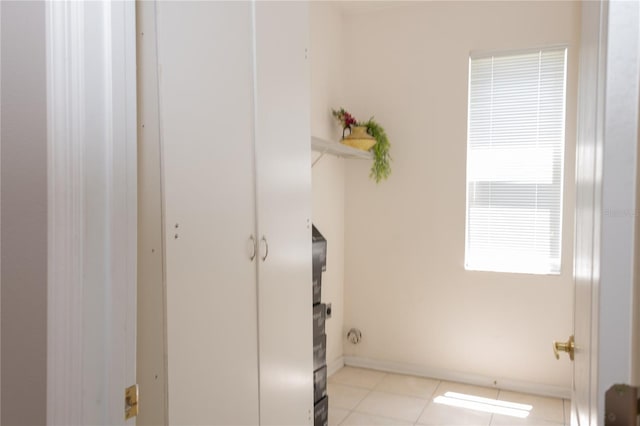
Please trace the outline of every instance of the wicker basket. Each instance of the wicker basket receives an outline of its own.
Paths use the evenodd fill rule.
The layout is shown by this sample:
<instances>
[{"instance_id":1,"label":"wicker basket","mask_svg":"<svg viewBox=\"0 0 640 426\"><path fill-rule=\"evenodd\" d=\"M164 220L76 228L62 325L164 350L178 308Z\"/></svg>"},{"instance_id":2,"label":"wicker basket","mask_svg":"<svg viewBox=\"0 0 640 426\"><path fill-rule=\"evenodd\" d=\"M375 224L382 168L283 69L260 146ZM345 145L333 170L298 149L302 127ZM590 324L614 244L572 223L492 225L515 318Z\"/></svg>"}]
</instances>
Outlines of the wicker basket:
<instances>
[{"instance_id":1,"label":"wicker basket","mask_svg":"<svg viewBox=\"0 0 640 426\"><path fill-rule=\"evenodd\" d=\"M367 127L363 126L354 126L352 130L351 129L351 134L345 137L341 141L341 143L364 151L368 151L374 146L376 142L375 138L367 133Z\"/></svg>"}]
</instances>

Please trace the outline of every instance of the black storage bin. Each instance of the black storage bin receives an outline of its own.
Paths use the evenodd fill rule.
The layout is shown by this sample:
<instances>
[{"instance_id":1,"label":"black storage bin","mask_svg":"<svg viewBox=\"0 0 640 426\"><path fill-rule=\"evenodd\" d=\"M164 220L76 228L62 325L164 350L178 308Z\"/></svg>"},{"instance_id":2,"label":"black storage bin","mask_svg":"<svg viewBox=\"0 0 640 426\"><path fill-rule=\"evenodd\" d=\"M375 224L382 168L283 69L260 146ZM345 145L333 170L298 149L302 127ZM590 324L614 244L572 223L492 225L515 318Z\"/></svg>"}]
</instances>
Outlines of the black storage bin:
<instances>
[{"instance_id":1,"label":"black storage bin","mask_svg":"<svg viewBox=\"0 0 640 426\"><path fill-rule=\"evenodd\" d=\"M328 426L328 407L327 384L326 349L326 345L325 322L327 314L327 305L321 303L321 296L322 274L326 269L327 245L326 240L314 225L312 231L312 294L313 316L313 358L314 380L314 426Z\"/></svg>"},{"instance_id":2,"label":"black storage bin","mask_svg":"<svg viewBox=\"0 0 640 426\"><path fill-rule=\"evenodd\" d=\"M322 271L326 271L327 242L326 240L318 230L315 226L312 226L312 248L313 264L314 270L318 265Z\"/></svg>"},{"instance_id":3,"label":"black storage bin","mask_svg":"<svg viewBox=\"0 0 640 426\"><path fill-rule=\"evenodd\" d=\"M314 407L314 426L328 426L328 395L316 403Z\"/></svg>"},{"instance_id":4,"label":"black storage bin","mask_svg":"<svg viewBox=\"0 0 640 426\"><path fill-rule=\"evenodd\" d=\"M314 372L314 402L318 402L327 395L327 367L322 367Z\"/></svg>"},{"instance_id":5,"label":"black storage bin","mask_svg":"<svg viewBox=\"0 0 640 426\"><path fill-rule=\"evenodd\" d=\"M314 371L326 365L326 334L322 334L314 337L313 342L313 365Z\"/></svg>"},{"instance_id":6,"label":"black storage bin","mask_svg":"<svg viewBox=\"0 0 640 426\"><path fill-rule=\"evenodd\" d=\"M326 304L317 304L313 306L313 336L314 338L323 334L325 334Z\"/></svg>"},{"instance_id":7,"label":"black storage bin","mask_svg":"<svg viewBox=\"0 0 640 426\"><path fill-rule=\"evenodd\" d=\"M320 264L316 265L314 261L313 270L313 277L312 275L313 283L313 299L312 304L315 305L321 303L321 296L322 274L322 270Z\"/></svg>"}]
</instances>

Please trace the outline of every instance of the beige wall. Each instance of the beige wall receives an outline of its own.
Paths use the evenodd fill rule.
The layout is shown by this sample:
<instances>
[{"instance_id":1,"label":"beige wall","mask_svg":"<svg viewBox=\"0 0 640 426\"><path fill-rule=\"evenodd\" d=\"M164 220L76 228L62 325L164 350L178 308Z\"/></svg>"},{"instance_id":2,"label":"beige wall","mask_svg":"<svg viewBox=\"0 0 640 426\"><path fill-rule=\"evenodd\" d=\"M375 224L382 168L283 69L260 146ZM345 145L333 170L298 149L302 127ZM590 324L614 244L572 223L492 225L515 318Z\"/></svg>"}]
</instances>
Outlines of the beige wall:
<instances>
[{"instance_id":1,"label":"beige wall","mask_svg":"<svg viewBox=\"0 0 640 426\"><path fill-rule=\"evenodd\" d=\"M576 97L580 15L578 2L425 2L389 7L379 3L375 9L347 10L344 23L343 45L348 46L343 77L346 106L361 120L373 116L384 125L392 143L393 173L389 180L377 185L368 178L369 164L352 162L346 164L345 223L345 328L360 327L364 337L357 347L345 342L345 355L413 366L418 370L446 374L453 372L497 382L498 387L519 381L561 391L570 389L572 366L565 356L556 362L551 351L551 341L567 338L572 332L572 265ZM527 48L563 43L569 46L562 275L543 276L465 271L464 267L465 197L468 56L471 51Z\"/></svg>"},{"instance_id":2,"label":"beige wall","mask_svg":"<svg viewBox=\"0 0 640 426\"><path fill-rule=\"evenodd\" d=\"M2 425L41 425L46 423L47 282L47 205L45 39L45 8L43 2L3 2L1 6L1 87L2 115L1 141L1 244L2 248L1 295L1 387Z\"/></svg>"},{"instance_id":3,"label":"beige wall","mask_svg":"<svg viewBox=\"0 0 640 426\"><path fill-rule=\"evenodd\" d=\"M345 161L326 154L312 169L312 182L313 188L312 211L313 223L328 241L327 268L322 277L322 303L332 303L332 318L326 322L327 346L327 363L330 369L341 362L343 351L343 317L344 247L344 193ZM337 108L343 102L342 63L342 17L339 9L332 2L312 2L310 11L311 23L311 134L327 140L338 140L339 130L335 124L331 115L331 108ZM316 159L319 154L312 151L312 159Z\"/></svg>"}]
</instances>

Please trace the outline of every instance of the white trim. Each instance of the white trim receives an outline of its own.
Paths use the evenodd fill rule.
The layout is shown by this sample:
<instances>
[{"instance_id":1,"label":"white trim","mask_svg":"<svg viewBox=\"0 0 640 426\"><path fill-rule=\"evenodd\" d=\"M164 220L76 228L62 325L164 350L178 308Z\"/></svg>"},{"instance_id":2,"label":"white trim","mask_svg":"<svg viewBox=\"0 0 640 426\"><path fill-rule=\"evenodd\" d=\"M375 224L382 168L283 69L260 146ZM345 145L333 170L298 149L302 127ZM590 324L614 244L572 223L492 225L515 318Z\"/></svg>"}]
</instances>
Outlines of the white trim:
<instances>
[{"instance_id":1,"label":"white trim","mask_svg":"<svg viewBox=\"0 0 640 426\"><path fill-rule=\"evenodd\" d=\"M502 49L504 50L497 49L487 50L471 51L469 55L469 59L480 59L495 56L499 57L533 53L543 50L550 50L563 49L568 50L569 46L567 43L561 43L557 44L553 44L536 46L532 47L511 49Z\"/></svg>"},{"instance_id":2,"label":"white trim","mask_svg":"<svg viewBox=\"0 0 640 426\"><path fill-rule=\"evenodd\" d=\"M569 399L571 394L571 389L569 388L517 380L494 378L481 375L466 373L443 369L427 367L409 364L377 360L359 357L349 356L344 356L344 365L349 366L372 369L392 373L404 374L441 380L457 382L486 387L493 387L505 390L551 397Z\"/></svg>"},{"instance_id":3,"label":"white trim","mask_svg":"<svg viewBox=\"0 0 640 426\"><path fill-rule=\"evenodd\" d=\"M1 276L2 278L1 267L2 249L1 238L0 241L0 296L2 293L2 283ZM2 380L0 374L0 421L2 418L2 410L1 406L2 396ZM2 128L1 119L1 109L2 111L1 103L2 96L1 83L0 86L0 129ZM0 213L1 211L1 201L2 197L1 184L1 165L0 168ZM2 342L1 333L0 331L0 366L2 365L1 359L2 349L1 340ZM1 131L0 133L0 166L1 164L1 156L2 148ZM2 329L2 320L1 307L0 310L0 330ZM1 73L2 65L1 54L0 56L0 83L1 81ZM0 4L0 26L1 28L2 14L2 8ZM1 31L0 32L0 47L2 43ZM1 220L1 212L0 215L0 230L2 229ZM1 295L0 297L0 307L1 305Z\"/></svg>"},{"instance_id":4,"label":"white trim","mask_svg":"<svg viewBox=\"0 0 640 426\"><path fill-rule=\"evenodd\" d=\"M597 324L598 371L596 380L598 388L598 417L604 417L604 397L606 390L617 383L633 383L633 338L634 262L638 255L634 253L634 244L636 208L636 182L640 89L640 3L620 0L612 0L608 4L604 114L604 134L602 164L602 207L601 218L600 275Z\"/></svg>"},{"instance_id":5,"label":"white trim","mask_svg":"<svg viewBox=\"0 0 640 426\"><path fill-rule=\"evenodd\" d=\"M84 6L84 2L46 2L47 101L48 191L48 246L47 393L47 425L82 424L82 407L73 403L82 400L82 346L84 235L84 187L83 178L84 148L83 144L84 122Z\"/></svg>"},{"instance_id":6,"label":"white trim","mask_svg":"<svg viewBox=\"0 0 640 426\"><path fill-rule=\"evenodd\" d=\"M107 89L106 99L107 107L107 127L110 133L107 141L108 157L106 186L108 194L109 249L107 254L110 285L106 289L108 301L106 323L109 330L109 342L105 345L110 351L106 367L108 372L113 373L108 389L110 395L107 419L107 424L118 424L123 421L123 390L136 382L135 353L136 345L137 265L137 133L136 88L136 41L135 2L105 2L104 13L108 19L106 31L109 35ZM125 423L133 426L136 419L131 419Z\"/></svg>"},{"instance_id":7,"label":"white trim","mask_svg":"<svg viewBox=\"0 0 640 426\"><path fill-rule=\"evenodd\" d=\"M47 425L105 424L116 425L135 424L135 418L125 423L123 390L135 381L136 269L137 209L135 29L135 2L103 2L46 1L47 67L48 226Z\"/></svg>"},{"instance_id":8,"label":"white trim","mask_svg":"<svg viewBox=\"0 0 640 426\"><path fill-rule=\"evenodd\" d=\"M345 366L345 361L343 356L342 356L332 361L328 362L327 363L327 377L329 377L333 375L338 371Z\"/></svg>"}]
</instances>

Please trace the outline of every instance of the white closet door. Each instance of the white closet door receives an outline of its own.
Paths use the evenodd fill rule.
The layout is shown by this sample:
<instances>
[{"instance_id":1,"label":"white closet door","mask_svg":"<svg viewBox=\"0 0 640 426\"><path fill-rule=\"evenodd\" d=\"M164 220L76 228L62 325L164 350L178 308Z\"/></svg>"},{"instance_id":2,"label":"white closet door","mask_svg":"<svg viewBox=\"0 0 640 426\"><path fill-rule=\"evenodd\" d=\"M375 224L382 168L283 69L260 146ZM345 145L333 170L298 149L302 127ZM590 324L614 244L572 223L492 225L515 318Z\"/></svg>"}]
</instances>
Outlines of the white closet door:
<instances>
[{"instance_id":1,"label":"white closet door","mask_svg":"<svg viewBox=\"0 0 640 426\"><path fill-rule=\"evenodd\" d=\"M309 61L307 57L309 16L307 2L255 2L257 107L256 126L258 225L259 235L267 240L261 242L261 257L259 263L259 289L260 419L262 425L313 424L311 240L310 218L311 204Z\"/></svg>"},{"instance_id":2,"label":"white closet door","mask_svg":"<svg viewBox=\"0 0 640 426\"><path fill-rule=\"evenodd\" d=\"M255 180L253 168L252 7L248 2L181 2L159 1L157 7L160 110L164 169L164 217L166 253L166 314L168 373L168 415L170 425L256 425L258 421L258 390L256 268L251 256L250 236L255 231Z\"/></svg>"}]
</instances>

